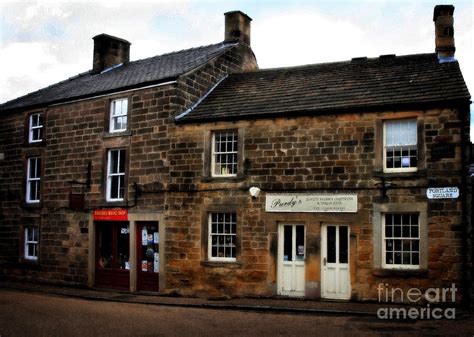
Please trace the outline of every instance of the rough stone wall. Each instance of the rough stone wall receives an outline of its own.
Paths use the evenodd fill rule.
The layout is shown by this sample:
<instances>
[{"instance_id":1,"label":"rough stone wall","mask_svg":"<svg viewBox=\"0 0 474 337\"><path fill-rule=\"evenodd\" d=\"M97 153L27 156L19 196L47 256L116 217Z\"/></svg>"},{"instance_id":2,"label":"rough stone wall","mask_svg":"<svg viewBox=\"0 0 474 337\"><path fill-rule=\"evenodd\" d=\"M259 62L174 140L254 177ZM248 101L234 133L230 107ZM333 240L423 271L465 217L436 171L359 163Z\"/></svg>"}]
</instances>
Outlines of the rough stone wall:
<instances>
[{"instance_id":1,"label":"rough stone wall","mask_svg":"<svg viewBox=\"0 0 474 337\"><path fill-rule=\"evenodd\" d=\"M228 71L236 71L257 63L247 55L240 55L241 49L239 45L202 67L179 78L177 83L38 109L0 115L0 152L5 154L4 160L0 160L0 191L1 195L0 232L0 263L3 274L51 282L83 285L87 284L88 230L94 228L88 221L90 213L95 209L105 207L126 207L131 212L163 212L165 208L165 196L171 171L168 153L176 148L176 144L172 143L170 134L174 133L174 117L191 105L219 79ZM126 201L117 203L105 202L106 150L117 147L126 148L127 154ZM24 160L30 155L39 155L43 158L42 201L39 206L26 206L24 196ZM130 109L129 130L118 135L109 134L107 129L110 99L128 97ZM40 229L40 250L38 263L26 263L21 259L22 229L24 225L37 225ZM27 144L25 133L28 113L43 111L45 115L45 143L32 145ZM87 178L87 165L92 162L90 190L85 189L85 207L83 211L69 210L69 193L83 193L83 186L69 183L71 181L85 182ZM142 192L135 205L135 182Z\"/></svg>"},{"instance_id":2,"label":"rough stone wall","mask_svg":"<svg viewBox=\"0 0 474 337\"><path fill-rule=\"evenodd\" d=\"M381 174L377 169L377 153L382 139L376 123L395 116L392 112L336 115L183 125L172 134L172 142L177 147L168 154L171 165L170 183L179 193L170 194L168 201L166 248L165 252L169 267L167 273L169 290L185 294L210 293L232 296L276 294L276 253L277 223L282 221L305 222L310 229L310 238L314 243L308 254L306 264L307 281L320 281L319 260L320 223L335 221L351 223L351 247L357 250L351 265L353 297L359 299L377 299L377 284L384 282L396 287L449 287L453 281L460 289L461 267L461 200L426 200L426 188L430 186L459 186L461 182L460 139L460 121L457 110L446 109L397 113L401 117L416 117L421 121L425 152L425 167L415 174L401 175ZM373 205L390 203L405 204L426 204L428 237L427 256L428 270L420 273L389 273L374 271L374 252ZM265 192L283 193L292 191L314 193L357 193L359 208L357 215L331 214L269 214L265 212ZM202 247L203 237L198 240L202 227L208 225L203 214L219 205L224 208L233 204L240 220L240 256L235 264L207 263L207 250ZM243 129L245 172L242 178L221 180L206 177L204 173L206 148L209 144L209 130L226 129ZM431 147L442 140L456 144L454 158L431 160ZM248 194L249 186L258 186L264 191L255 201ZM381 182L382 176L392 184L384 197Z\"/></svg>"},{"instance_id":3,"label":"rough stone wall","mask_svg":"<svg viewBox=\"0 0 474 337\"><path fill-rule=\"evenodd\" d=\"M11 115L13 120L3 123L5 139L4 144L5 159L2 163L2 178L0 187L2 192L2 244L7 249L2 249L2 266L6 266L8 273L53 282L85 285L87 281L88 239L88 229L93 227L88 222L89 215L94 209L113 206L129 208L131 212L164 211L163 181L167 179L169 168L165 167L166 151L170 147L167 135L167 120L171 113L170 100L177 94L173 84L162 86L120 95L114 97L130 96L130 132L119 136L111 136L106 129L109 97L88 100L52 107L45 110L46 141L44 145L36 146L24 145L24 114ZM128 191L125 202L113 203L105 202L106 150L115 146L127 149ZM36 147L41 152L43 161L42 200L40 206L25 206L23 189L24 161ZM22 226L30 224L40 225L40 248L38 264L20 263ZM69 210L69 193L85 193L85 207L83 211ZM86 182L88 162L92 163L90 190L70 183L70 181ZM143 192L135 208L133 183L139 184Z\"/></svg>"}]
</instances>

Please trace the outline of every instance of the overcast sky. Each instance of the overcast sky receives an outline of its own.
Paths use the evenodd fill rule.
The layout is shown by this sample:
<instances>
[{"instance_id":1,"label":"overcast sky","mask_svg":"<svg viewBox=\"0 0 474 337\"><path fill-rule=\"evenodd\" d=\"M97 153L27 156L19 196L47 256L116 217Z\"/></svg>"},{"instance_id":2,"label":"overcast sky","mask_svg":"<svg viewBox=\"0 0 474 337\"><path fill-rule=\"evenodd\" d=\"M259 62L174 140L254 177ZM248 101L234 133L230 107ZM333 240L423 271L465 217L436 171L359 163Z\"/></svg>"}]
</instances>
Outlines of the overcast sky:
<instances>
[{"instance_id":1,"label":"overcast sky","mask_svg":"<svg viewBox=\"0 0 474 337\"><path fill-rule=\"evenodd\" d=\"M434 36L433 9L435 4L454 4L456 55L471 93L474 93L473 2L469 0L453 1L431 1L427 0L407 1L394 0L320 1L257 0L245 1L188 0L176 1L82 1L73 2L39 1L1 1L0 6L0 97L1 103L44 87L92 68L93 35L105 33L123 38L131 42L131 61L178 50L219 42L224 38L224 11L241 10L252 18L251 43L260 68L287 66L345 60L361 56L375 57L385 54L401 55L434 52Z\"/></svg>"}]
</instances>

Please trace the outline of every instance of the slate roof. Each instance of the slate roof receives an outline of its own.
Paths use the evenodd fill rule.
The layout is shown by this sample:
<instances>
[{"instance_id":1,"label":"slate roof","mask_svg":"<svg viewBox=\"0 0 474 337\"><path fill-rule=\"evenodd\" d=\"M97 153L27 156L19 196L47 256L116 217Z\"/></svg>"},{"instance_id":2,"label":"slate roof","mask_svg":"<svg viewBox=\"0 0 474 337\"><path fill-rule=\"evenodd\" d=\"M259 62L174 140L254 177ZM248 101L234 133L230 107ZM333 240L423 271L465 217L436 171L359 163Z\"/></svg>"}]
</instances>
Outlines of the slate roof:
<instances>
[{"instance_id":1,"label":"slate roof","mask_svg":"<svg viewBox=\"0 0 474 337\"><path fill-rule=\"evenodd\" d=\"M354 110L366 111L383 107L395 108L404 106L409 107L417 105L440 104L447 101L469 100L470 96L460 70L458 62L439 63L435 54L419 54L404 56L387 55L376 58L362 58L341 62L319 64L296 67L261 70L230 75L224 80L201 102L188 113L183 113L181 118L176 119L180 122L200 122L220 120L255 118L286 115L291 116L302 114L318 114L332 112Z\"/></svg>"},{"instance_id":2,"label":"slate roof","mask_svg":"<svg viewBox=\"0 0 474 337\"><path fill-rule=\"evenodd\" d=\"M131 62L127 64L99 74L94 74L89 71L21 97L15 99L0 105L0 111L16 109L68 101L107 93L155 84L173 79L205 63L236 45L236 43L221 42L216 44L174 52L162 55Z\"/></svg>"}]
</instances>

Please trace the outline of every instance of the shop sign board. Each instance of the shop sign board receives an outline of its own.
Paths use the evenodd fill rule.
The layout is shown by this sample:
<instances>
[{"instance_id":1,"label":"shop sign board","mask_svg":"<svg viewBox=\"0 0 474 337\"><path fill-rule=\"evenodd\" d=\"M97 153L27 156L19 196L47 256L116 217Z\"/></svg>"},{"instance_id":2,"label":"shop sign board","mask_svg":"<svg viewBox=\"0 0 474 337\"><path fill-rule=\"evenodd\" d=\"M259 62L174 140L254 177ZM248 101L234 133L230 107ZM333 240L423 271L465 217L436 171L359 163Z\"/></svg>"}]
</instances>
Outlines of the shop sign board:
<instances>
[{"instance_id":1,"label":"shop sign board","mask_svg":"<svg viewBox=\"0 0 474 337\"><path fill-rule=\"evenodd\" d=\"M127 221L128 219L128 210L118 209L102 209L100 210L94 210L93 216L94 220L99 221Z\"/></svg>"},{"instance_id":2,"label":"shop sign board","mask_svg":"<svg viewBox=\"0 0 474 337\"><path fill-rule=\"evenodd\" d=\"M357 213L357 194L318 194L296 193L289 193L287 194L267 194L266 199L266 212L313 212L315 213L324 212Z\"/></svg>"}]
</instances>

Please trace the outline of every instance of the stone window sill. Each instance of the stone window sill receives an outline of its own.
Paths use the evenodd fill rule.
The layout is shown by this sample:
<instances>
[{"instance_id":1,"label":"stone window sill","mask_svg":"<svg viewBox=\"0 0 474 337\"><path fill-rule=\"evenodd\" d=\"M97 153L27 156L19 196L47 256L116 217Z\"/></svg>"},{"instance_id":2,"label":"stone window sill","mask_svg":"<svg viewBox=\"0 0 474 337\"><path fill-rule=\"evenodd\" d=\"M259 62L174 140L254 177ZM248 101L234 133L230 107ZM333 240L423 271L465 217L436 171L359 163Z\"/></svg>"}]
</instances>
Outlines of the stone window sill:
<instances>
[{"instance_id":1,"label":"stone window sill","mask_svg":"<svg viewBox=\"0 0 474 337\"><path fill-rule=\"evenodd\" d=\"M389 173L381 171L377 171L373 172L373 176L375 177L387 179L393 178L408 179L412 178L410 179L422 178L427 176L427 171L425 170L417 170L419 171L411 172L397 172Z\"/></svg>"},{"instance_id":2,"label":"stone window sill","mask_svg":"<svg viewBox=\"0 0 474 337\"><path fill-rule=\"evenodd\" d=\"M45 147L46 145L46 140L44 139L41 141L37 142L33 142L25 141L23 145L23 147Z\"/></svg>"},{"instance_id":3,"label":"stone window sill","mask_svg":"<svg viewBox=\"0 0 474 337\"><path fill-rule=\"evenodd\" d=\"M39 259L35 260L30 260L22 257L19 262L21 267L27 269L38 269L40 268Z\"/></svg>"},{"instance_id":4,"label":"stone window sill","mask_svg":"<svg viewBox=\"0 0 474 337\"><path fill-rule=\"evenodd\" d=\"M242 263L237 261L230 262L220 261L211 261L205 260L207 261L201 261L201 265L205 267L218 268L238 269L242 267Z\"/></svg>"},{"instance_id":5,"label":"stone window sill","mask_svg":"<svg viewBox=\"0 0 474 337\"><path fill-rule=\"evenodd\" d=\"M127 131L117 132L103 132L102 134L102 138L104 139L118 137L128 137L132 135L132 134L131 130L125 130Z\"/></svg>"},{"instance_id":6,"label":"stone window sill","mask_svg":"<svg viewBox=\"0 0 474 337\"><path fill-rule=\"evenodd\" d=\"M218 183L222 182L225 183L240 182L245 180L247 176L243 175L238 175L234 177L216 177L210 176L202 177L201 182L205 182L203 183L210 182L214 182Z\"/></svg>"},{"instance_id":7,"label":"stone window sill","mask_svg":"<svg viewBox=\"0 0 474 337\"><path fill-rule=\"evenodd\" d=\"M372 274L376 276L387 277L411 277L415 276L422 277L428 276L428 272L430 272L426 269L373 269Z\"/></svg>"},{"instance_id":8,"label":"stone window sill","mask_svg":"<svg viewBox=\"0 0 474 337\"><path fill-rule=\"evenodd\" d=\"M127 207L128 205L128 201L126 200L122 200L124 201L105 201L105 204L103 205L100 206L102 207Z\"/></svg>"},{"instance_id":9,"label":"stone window sill","mask_svg":"<svg viewBox=\"0 0 474 337\"><path fill-rule=\"evenodd\" d=\"M30 203L24 202L24 208L29 209L38 209L42 208L42 202L34 203Z\"/></svg>"}]
</instances>

